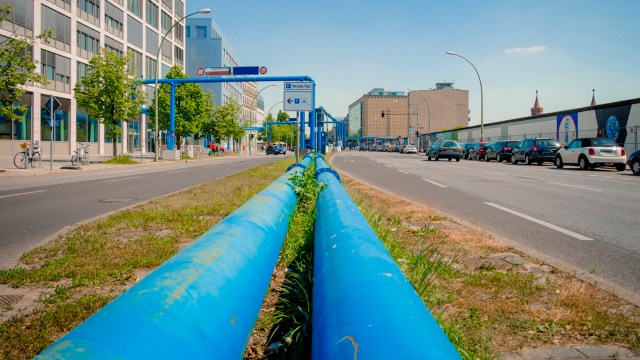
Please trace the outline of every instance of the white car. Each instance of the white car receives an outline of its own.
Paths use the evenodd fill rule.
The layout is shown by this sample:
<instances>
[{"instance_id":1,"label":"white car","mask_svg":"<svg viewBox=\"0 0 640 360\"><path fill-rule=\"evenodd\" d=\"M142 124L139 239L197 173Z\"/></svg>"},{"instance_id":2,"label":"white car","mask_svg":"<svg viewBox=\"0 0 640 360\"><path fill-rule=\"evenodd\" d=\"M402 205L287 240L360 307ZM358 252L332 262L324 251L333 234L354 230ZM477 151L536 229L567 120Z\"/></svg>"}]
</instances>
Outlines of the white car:
<instances>
[{"instance_id":1,"label":"white car","mask_svg":"<svg viewBox=\"0 0 640 360\"><path fill-rule=\"evenodd\" d=\"M613 139L599 138L579 138L574 140L566 147L558 151L554 162L557 168L562 168L566 165L575 165L579 166L581 170L593 169L604 166L614 167L619 171L625 170L627 159L626 153L623 147L619 146Z\"/></svg>"},{"instance_id":2,"label":"white car","mask_svg":"<svg viewBox=\"0 0 640 360\"><path fill-rule=\"evenodd\" d=\"M412 145L407 145L403 147L403 153L406 154L416 154L418 153L417 148L416 146Z\"/></svg>"}]
</instances>

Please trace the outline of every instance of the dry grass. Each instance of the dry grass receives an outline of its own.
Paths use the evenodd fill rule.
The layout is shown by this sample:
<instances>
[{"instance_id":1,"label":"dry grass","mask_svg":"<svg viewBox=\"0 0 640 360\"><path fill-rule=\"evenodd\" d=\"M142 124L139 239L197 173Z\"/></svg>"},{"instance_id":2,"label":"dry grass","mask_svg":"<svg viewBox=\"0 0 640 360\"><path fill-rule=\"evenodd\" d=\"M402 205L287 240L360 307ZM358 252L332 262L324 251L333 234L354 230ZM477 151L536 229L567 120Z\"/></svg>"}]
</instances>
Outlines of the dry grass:
<instances>
[{"instance_id":1,"label":"dry grass","mask_svg":"<svg viewBox=\"0 0 640 360\"><path fill-rule=\"evenodd\" d=\"M392 240L406 244L409 248L433 244L447 265L433 278L433 285L424 299L433 314L439 317L441 325L465 358L495 358L502 353L543 346L580 344L591 345L617 345L626 347L638 352L640 348L640 309L633 305L603 290L508 247L488 233L463 226L432 209L383 192L377 191L361 183L343 176L343 184L365 215L377 214L384 226L392 230ZM417 229L432 227L437 231L426 237Z\"/></svg>"}]
</instances>

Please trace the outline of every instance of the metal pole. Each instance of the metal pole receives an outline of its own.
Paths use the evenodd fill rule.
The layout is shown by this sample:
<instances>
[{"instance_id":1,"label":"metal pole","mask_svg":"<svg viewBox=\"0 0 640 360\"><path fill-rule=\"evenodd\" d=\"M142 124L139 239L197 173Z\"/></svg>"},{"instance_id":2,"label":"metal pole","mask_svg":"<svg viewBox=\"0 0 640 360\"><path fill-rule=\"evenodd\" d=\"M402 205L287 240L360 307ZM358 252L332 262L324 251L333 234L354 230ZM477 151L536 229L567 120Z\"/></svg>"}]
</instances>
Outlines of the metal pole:
<instances>
[{"instance_id":1,"label":"metal pole","mask_svg":"<svg viewBox=\"0 0 640 360\"><path fill-rule=\"evenodd\" d=\"M453 52L449 51L445 52L449 55L457 56L461 58L471 65L476 73L477 76L479 81L480 86L481 100L481 119L480 130L481 142L484 142L483 131L483 89L481 79L479 73L474 65L469 60L462 56Z\"/></svg>"},{"instance_id":2,"label":"metal pole","mask_svg":"<svg viewBox=\"0 0 640 360\"><path fill-rule=\"evenodd\" d=\"M51 94L50 99L50 169L52 172L53 168L53 156L54 146L53 146L55 127L55 113L53 110L53 97Z\"/></svg>"},{"instance_id":3,"label":"metal pole","mask_svg":"<svg viewBox=\"0 0 640 360\"><path fill-rule=\"evenodd\" d=\"M298 120L296 124L296 148L295 152L296 162L297 164L299 162L300 146L300 112L298 111L296 115L297 120Z\"/></svg>"}]
</instances>

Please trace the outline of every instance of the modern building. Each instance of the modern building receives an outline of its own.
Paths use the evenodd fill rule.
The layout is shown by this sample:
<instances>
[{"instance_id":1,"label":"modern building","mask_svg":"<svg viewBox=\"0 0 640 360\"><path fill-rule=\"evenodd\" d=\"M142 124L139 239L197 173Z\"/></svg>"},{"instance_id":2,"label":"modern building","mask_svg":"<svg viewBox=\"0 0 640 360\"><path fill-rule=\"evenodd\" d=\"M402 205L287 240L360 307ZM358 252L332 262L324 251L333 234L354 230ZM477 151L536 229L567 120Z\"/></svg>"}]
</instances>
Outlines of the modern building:
<instances>
[{"instance_id":1,"label":"modern building","mask_svg":"<svg viewBox=\"0 0 640 360\"><path fill-rule=\"evenodd\" d=\"M407 93L397 91L387 92L380 88L373 89L349 106L348 119L348 137L357 137L399 138L412 143L417 143L418 139L416 131L420 134L424 134L430 131L435 131L457 127L466 127L468 123L468 91L453 88L452 83L437 83L436 89L426 90L412 90Z\"/></svg>"},{"instance_id":2,"label":"modern building","mask_svg":"<svg viewBox=\"0 0 640 360\"><path fill-rule=\"evenodd\" d=\"M155 78L160 38L186 13L184 0L0 0L0 4L12 6L12 14L0 24L0 38L14 35L25 36L36 36L46 29L52 29L53 38L48 43L36 42L32 52L34 58L39 64L39 71L49 79L49 85L40 86L26 85L26 92L22 100L30 109L17 124L0 118L0 155L10 155L18 151L20 142L40 143L44 157L48 156L51 135L54 134L54 155L72 154L77 142L90 143L91 153L111 155L112 146L104 146L112 141L105 137L104 125L88 117L85 111L77 107L73 90L75 85L87 72L89 60L103 47L113 50L121 54L131 53L133 59L129 64L135 75L142 78ZM141 115L136 119L129 119L123 127L123 136L118 140L118 152L148 151L153 141L152 118ZM168 35L160 50L161 74L165 74L175 64L184 66L185 55L184 24L177 24ZM41 110L52 95L62 104L57 113L53 131ZM152 85L148 91L153 94Z\"/></svg>"},{"instance_id":3,"label":"modern building","mask_svg":"<svg viewBox=\"0 0 640 360\"><path fill-rule=\"evenodd\" d=\"M211 19L191 18L187 20L186 34L187 56L185 73L191 77L208 76L197 74L197 68L210 69L232 68L238 66L240 62L235 54L234 48L215 21ZM249 126L254 126L258 123L257 86L256 82L239 82L235 83L206 83L200 84L203 90L209 90L214 93L215 105L219 106L230 101L236 102L241 108L241 115L240 122ZM250 141L248 136L243 139L237 139L240 143L227 139L222 140L230 147L234 144L246 147L248 143L252 143L252 149L256 149L257 145L256 141Z\"/></svg>"}]
</instances>

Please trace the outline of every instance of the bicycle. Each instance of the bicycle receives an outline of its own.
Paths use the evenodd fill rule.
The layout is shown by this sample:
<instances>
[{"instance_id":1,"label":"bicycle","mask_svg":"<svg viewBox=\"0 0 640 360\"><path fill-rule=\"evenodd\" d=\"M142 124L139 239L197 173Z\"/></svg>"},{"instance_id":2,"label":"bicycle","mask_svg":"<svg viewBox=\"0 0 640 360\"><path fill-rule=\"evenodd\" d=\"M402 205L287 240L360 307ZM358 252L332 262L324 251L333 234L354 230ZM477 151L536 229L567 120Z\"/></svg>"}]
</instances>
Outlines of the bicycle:
<instances>
[{"instance_id":1,"label":"bicycle","mask_svg":"<svg viewBox=\"0 0 640 360\"><path fill-rule=\"evenodd\" d=\"M41 167L42 157L40 147L32 144L22 143L20 145L23 150L15 154L14 159L14 164L17 168L22 169L26 169L29 165L33 168Z\"/></svg>"},{"instance_id":2,"label":"bicycle","mask_svg":"<svg viewBox=\"0 0 640 360\"><path fill-rule=\"evenodd\" d=\"M88 165L89 161L89 146L91 145L80 143L78 143L75 151L71 158L71 162L73 166L75 166L79 164L84 165Z\"/></svg>"}]
</instances>

